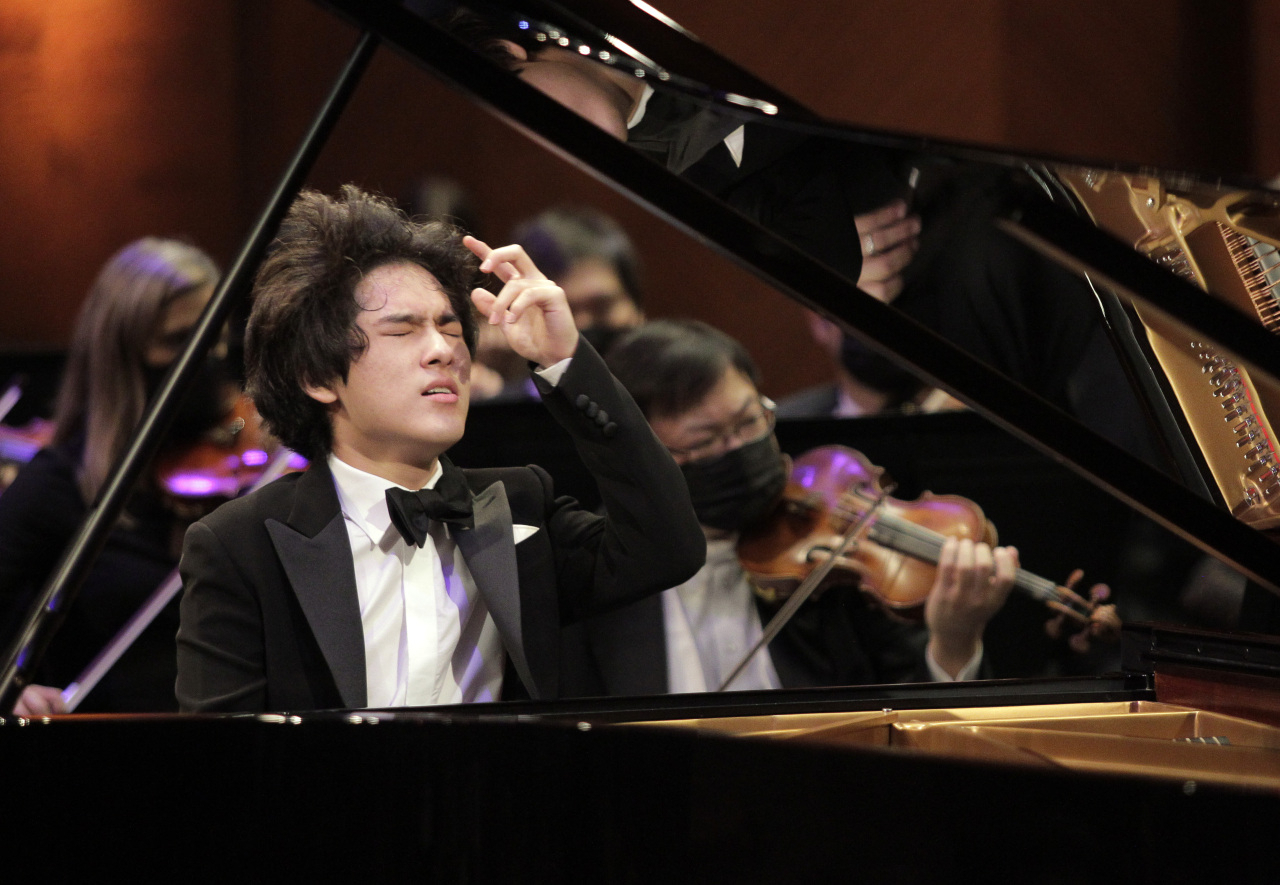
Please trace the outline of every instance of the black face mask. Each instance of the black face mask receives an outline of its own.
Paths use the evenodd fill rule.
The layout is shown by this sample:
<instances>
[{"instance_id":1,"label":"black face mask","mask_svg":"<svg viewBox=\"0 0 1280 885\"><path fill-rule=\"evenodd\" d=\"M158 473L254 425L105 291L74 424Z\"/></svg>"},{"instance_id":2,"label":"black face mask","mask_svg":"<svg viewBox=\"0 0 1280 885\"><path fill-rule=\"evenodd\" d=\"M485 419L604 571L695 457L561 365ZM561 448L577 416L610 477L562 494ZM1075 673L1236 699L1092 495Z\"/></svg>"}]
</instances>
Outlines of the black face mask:
<instances>
[{"instance_id":1,"label":"black face mask","mask_svg":"<svg viewBox=\"0 0 1280 885\"><path fill-rule=\"evenodd\" d=\"M787 480L787 467L774 435L770 433L764 437L716 457L688 463L681 466L699 522L707 527L729 531L739 530L749 526L767 516L785 488Z\"/></svg>"}]
</instances>

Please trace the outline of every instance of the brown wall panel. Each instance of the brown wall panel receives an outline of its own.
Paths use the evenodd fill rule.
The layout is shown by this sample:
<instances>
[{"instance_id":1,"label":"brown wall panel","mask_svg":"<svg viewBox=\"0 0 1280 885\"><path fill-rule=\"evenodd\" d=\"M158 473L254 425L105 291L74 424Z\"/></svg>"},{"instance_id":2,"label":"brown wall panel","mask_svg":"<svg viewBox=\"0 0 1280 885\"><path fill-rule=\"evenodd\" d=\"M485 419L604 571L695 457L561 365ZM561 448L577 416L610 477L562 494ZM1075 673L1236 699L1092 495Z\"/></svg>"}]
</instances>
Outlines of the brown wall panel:
<instances>
[{"instance_id":1,"label":"brown wall panel","mask_svg":"<svg viewBox=\"0 0 1280 885\"><path fill-rule=\"evenodd\" d=\"M8 0L0 11L0 81L5 84L0 105L0 156L6 157L0 183L3 230L0 242L0 285L4 308L0 340L37 344L65 342L79 302L98 266L124 242L147 233L189 236L202 243L225 240L225 223L236 189L234 132L226 125L235 115L235 7L214 3L198 9L158 1L60 3Z\"/></svg>"}]
</instances>

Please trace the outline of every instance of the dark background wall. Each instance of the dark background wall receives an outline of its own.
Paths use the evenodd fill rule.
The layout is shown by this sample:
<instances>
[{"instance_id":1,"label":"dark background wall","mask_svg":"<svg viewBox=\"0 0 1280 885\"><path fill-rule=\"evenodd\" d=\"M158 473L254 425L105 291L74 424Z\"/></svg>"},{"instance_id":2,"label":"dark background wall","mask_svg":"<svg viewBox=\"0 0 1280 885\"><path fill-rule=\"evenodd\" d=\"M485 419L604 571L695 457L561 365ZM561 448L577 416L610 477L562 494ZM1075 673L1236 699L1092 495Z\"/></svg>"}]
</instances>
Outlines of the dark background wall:
<instances>
[{"instance_id":1,"label":"dark background wall","mask_svg":"<svg viewBox=\"0 0 1280 885\"><path fill-rule=\"evenodd\" d=\"M0 349L64 346L74 315L96 269L118 246L142 234L186 235L224 262L231 256L355 39L354 31L304 0L209 0L179 4L157 0L83 0L75 4L5 0L0 18ZM1270 176L1280 171L1280 120L1260 84L1275 82L1280 62L1280 0L1074 2L1049 6L1008 0L864 0L855 4L759 3L749 16L725 0L663 0L657 5L720 52L830 116L865 125L1048 152ZM398 57L386 53L377 60L313 174L312 185L328 190L347 180L399 195L421 174L452 175L473 189L485 236L500 242L515 221L554 202L589 202L617 215L647 255L651 314L704 317L743 339L765 367L768 391L779 395L818 378L822 363L804 354L808 339L797 308L741 271L459 97Z\"/></svg>"}]
</instances>

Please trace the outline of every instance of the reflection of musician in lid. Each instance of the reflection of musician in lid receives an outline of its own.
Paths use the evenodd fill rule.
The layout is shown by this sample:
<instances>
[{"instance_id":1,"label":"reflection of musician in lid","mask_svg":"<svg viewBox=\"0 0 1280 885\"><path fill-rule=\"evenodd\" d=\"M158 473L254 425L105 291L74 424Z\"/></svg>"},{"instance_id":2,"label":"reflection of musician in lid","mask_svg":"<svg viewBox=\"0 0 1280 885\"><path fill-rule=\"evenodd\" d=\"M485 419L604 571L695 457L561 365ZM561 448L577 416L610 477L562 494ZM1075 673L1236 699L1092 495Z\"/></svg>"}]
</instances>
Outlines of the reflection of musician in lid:
<instances>
[{"instance_id":1,"label":"reflection of musician in lid","mask_svg":"<svg viewBox=\"0 0 1280 885\"><path fill-rule=\"evenodd\" d=\"M147 402L186 339L212 293L219 274L211 259L196 247L173 240L146 238L128 245L111 258L99 274L80 313L58 399L53 444L37 454L0 498L0 587L6 630L11 631L48 575L128 443ZM94 565L61 630L52 641L35 681L63 687L70 682L176 565L184 522L148 480L144 480ZM163 711L176 709L173 635L177 625L177 608L174 604L151 625L87 698L80 710ZM181 437L196 437L222 416L221 387L211 369L175 419L174 432ZM38 713L55 700L56 689L41 695L37 686L29 686L24 696Z\"/></svg>"},{"instance_id":2,"label":"reflection of musician in lid","mask_svg":"<svg viewBox=\"0 0 1280 885\"><path fill-rule=\"evenodd\" d=\"M768 511L786 483L787 467L773 434L770 407L758 391L759 372L742 345L717 330L696 321L654 321L622 339L610 354L610 367L638 401L655 432L681 465L708 542L707 564L693 579L657 597L595 619L568 634L566 656L575 663L573 691L586 695L704 691L714 690L761 634L761 608L734 551L738 530ZM982 670L982 630L1009 593L1017 563L1016 550L952 540L945 545L937 578L924 613L928 631L927 652L922 654L923 634L870 608L857 594L829 592L809 603L730 687L738 689L974 678Z\"/></svg>"},{"instance_id":3,"label":"reflection of musician in lid","mask_svg":"<svg viewBox=\"0 0 1280 885\"><path fill-rule=\"evenodd\" d=\"M1112 349L1093 293L1079 278L997 230L992 222L1011 206L1045 197L1002 168L960 164L836 137L804 136L770 124L768 114L738 112L661 86L662 74L650 67L643 78L635 73L646 64L611 51L602 40L533 21L490 20L463 13L443 22L456 36L552 98L726 202L874 295L1080 419L1086 425L1141 457L1154 458L1137 400Z\"/></svg>"}]
</instances>

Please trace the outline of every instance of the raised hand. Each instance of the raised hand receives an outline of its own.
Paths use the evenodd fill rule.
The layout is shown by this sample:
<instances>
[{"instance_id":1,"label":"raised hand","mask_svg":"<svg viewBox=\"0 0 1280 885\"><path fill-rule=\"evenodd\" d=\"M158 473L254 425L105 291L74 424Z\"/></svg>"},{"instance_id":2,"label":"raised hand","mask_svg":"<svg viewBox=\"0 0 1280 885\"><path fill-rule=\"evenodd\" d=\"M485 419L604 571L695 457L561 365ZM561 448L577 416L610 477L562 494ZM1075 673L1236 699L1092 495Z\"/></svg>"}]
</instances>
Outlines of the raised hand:
<instances>
[{"instance_id":1,"label":"raised hand","mask_svg":"<svg viewBox=\"0 0 1280 885\"><path fill-rule=\"evenodd\" d=\"M918 246L916 238L920 231L920 219L908 213L906 203L900 200L872 212L856 216L854 220L863 257L861 273L857 284L859 288L886 303L892 302L903 289L902 273L916 253Z\"/></svg>"},{"instance_id":2,"label":"raised hand","mask_svg":"<svg viewBox=\"0 0 1280 885\"><path fill-rule=\"evenodd\" d=\"M495 249L469 235L462 242L481 260L480 271L496 275L504 284L497 296L479 287L472 292L473 303L489 322L501 330L511 348L522 357L546 368L572 356L577 346L578 332L563 291L540 272L520 245L509 245Z\"/></svg>"}]
</instances>

